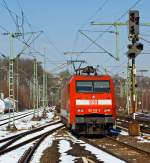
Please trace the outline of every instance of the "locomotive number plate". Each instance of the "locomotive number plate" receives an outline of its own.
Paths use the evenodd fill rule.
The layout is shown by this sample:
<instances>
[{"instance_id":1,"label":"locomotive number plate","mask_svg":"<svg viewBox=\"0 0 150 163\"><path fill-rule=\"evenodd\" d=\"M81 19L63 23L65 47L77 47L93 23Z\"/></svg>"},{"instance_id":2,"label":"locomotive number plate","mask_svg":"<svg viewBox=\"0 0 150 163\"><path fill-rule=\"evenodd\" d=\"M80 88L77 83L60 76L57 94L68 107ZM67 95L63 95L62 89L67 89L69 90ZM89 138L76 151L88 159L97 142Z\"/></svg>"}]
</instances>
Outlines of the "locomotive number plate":
<instances>
[{"instance_id":1,"label":"locomotive number plate","mask_svg":"<svg viewBox=\"0 0 150 163\"><path fill-rule=\"evenodd\" d=\"M88 109L88 112L91 113L98 113L102 110L98 109L93 109L95 108L91 109Z\"/></svg>"}]
</instances>

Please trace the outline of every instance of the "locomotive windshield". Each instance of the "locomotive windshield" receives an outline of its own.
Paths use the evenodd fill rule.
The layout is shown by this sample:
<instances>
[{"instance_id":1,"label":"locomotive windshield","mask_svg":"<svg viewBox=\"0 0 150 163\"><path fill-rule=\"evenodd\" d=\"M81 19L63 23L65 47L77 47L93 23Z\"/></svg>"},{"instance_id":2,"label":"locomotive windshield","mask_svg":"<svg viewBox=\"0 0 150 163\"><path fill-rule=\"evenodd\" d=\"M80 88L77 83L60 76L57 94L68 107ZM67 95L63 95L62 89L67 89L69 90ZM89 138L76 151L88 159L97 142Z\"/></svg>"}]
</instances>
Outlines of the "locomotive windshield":
<instances>
[{"instance_id":1,"label":"locomotive windshield","mask_svg":"<svg viewBox=\"0 0 150 163\"><path fill-rule=\"evenodd\" d=\"M93 86L92 81L77 81L77 92L93 92Z\"/></svg>"},{"instance_id":2,"label":"locomotive windshield","mask_svg":"<svg viewBox=\"0 0 150 163\"><path fill-rule=\"evenodd\" d=\"M100 81L77 81L76 86L77 93L78 92L85 92L89 93L87 92L92 93L92 92L95 93L93 92L98 93L105 93L110 92L110 82L107 80L102 80Z\"/></svg>"}]
</instances>

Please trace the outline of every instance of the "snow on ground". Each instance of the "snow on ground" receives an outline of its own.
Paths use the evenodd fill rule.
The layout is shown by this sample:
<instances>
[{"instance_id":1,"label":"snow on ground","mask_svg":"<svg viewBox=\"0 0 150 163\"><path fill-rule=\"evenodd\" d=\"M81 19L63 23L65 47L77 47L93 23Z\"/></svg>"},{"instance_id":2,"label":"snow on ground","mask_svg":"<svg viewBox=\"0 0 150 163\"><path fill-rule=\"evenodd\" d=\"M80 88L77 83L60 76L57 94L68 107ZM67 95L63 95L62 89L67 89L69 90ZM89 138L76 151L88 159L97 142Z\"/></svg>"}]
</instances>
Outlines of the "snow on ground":
<instances>
[{"instance_id":1,"label":"snow on ground","mask_svg":"<svg viewBox=\"0 0 150 163\"><path fill-rule=\"evenodd\" d=\"M28 113L32 111L33 111L33 109L27 110L27 109L21 112L14 112L15 115L18 115ZM0 114L0 120L2 120L6 118L9 118L9 113L5 113L7 114ZM10 113L11 117L13 116L13 112Z\"/></svg>"},{"instance_id":2,"label":"snow on ground","mask_svg":"<svg viewBox=\"0 0 150 163\"><path fill-rule=\"evenodd\" d=\"M126 131L121 130L120 135L123 135L128 136L128 132Z\"/></svg>"},{"instance_id":3,"label":"snow on ground","mask_svg":"<svg viewBox=\"0 0 150 163\"><path fill-rule=\"evenodd\" d=\"M33 158L31 162L34 163L40 163L40 159L43 154L43 151L48 147L52 145L52 137L50 136L48 136L40 145L36 151L33 156Z\"/></svg>"},{"instance_id":4,"label":"snow on ground","mask_svg":"<svg viewBox=\"0 0 150 163\"><path fill-rule=\"evenodd\" d=\"M53 138L51 134L50 136L46 137L44 140L37 149L33 156L33 158L31 162L34 163L40 163L40 159L43 154L44 150L48 148L48 147L52 145ZM51 126L51 130L55 128L64 125L62 124L56 124L58 125Z\"/></svg>"},{"instance_id":5,"label":"snow on ground","mask_svg":"<svg viewBox=\"0 0 150 163\"><path fill-rule=\"evenodd\" d=\"M70 140L74 143L78 143L82 146L84 146L86 150L90 151L91 153L95 155L98 160L103 161L106 163L113 163L111 162L120 163L125 163L125 162L103 151L97 148L92 146L93 145L86 144L86 143L82 141L77 139L74 137L69 133L69 137L59 137L60 141L58 145L60 156L61 163L74 163L75 159L79 157L71 156L73 155L68 155L67 152L68 150L72 149L68 140ZM40 159L42 155L44 150L52 145L52 141L56 139L55 138L52 134L51 136L47 137L42 143L35 153L33 158L32 163L40 163Z\"/></svg>"},{"instance_id":6,"label":"snow on ground","mask_svg":"<svg viewBox=\"0 0 150 163\"><path fill-rule=\"evenodd\" d=\"M33 124L37 126L42 125L45 123L46 123L52 119L54 115L52 112L49 112L48 114L48 118L46 119L41 120L41 122L37 121L31 121L31 119L33 116L34 115L25 118L22 120L18 120L16 124L17 128L19 127L25 130L14 132L16 133L11 133L7 131L1 131L0 129L0 139L7 136L11 136L19 133L29 129ZM0 158L0 162L4 163L8 163L12 162L13 163L18 162L19 159L28 148L33 145L34 142L33 142L19 148L14 151L12 151L6 154L1 156ZM39 132L38 133L38 134L36 133L26 136L15 143L13 145L17 144L26 140L36 135L40 135L44 132L49 131L57 127L63 125L61 124L55 124L57 125L50 126ZM42 152L46 147L47 149L47 144L51 143L49 141L49 139L45 144L45 140L41 145L39 149L38 147L38 151L37 149L38 154L34 154L37 156L33 159L36 159L35 163L37 163L37 159L40 159ZM1 146L3 144L1 143L0 143ZM26 128L25 126L26 124ZM41 155L39 154L41 153Z\"/></svg>"},{"instance_id":7,"label":"snow on ground","mask_svg":"<svg viewBox=\"0 0 150 163\"><path fill-rule=\"evenodd\" d=\"M60 158L59 159L61 160L60 163L68 163L66 162L70 163L74 163L74 161L76 158L76 157L69 155L66 153L68 150L72 149L71 145L70 147L70 142L69 142L66 140L60 140L59 145L58 149L59 147Z\"/></svg>"},{"instance_id":8,"label":"snow on ground","mask_svg":"<svg viewBox=\"0 0 150 163\"><path fill-rule=\"evenodd\" d=\"M125 162L107 153L93 146L88 144L83 141L77 139L69 133L70 136L72 141L75 143L79 143L80 145L85 147L85 149L89 151L96 156L97 159L105 162L106 163L114 163L112 162L117 163L125 163Z\"/></svg>"},{"instance_id":9,"label":"snow on ground","mask_svg":"<svg viewBox=\"0 0 150 163\"><path fill-rule=\"evenodd\" d=\"M16 115L14 116L19 115L18 117L14 117L15 119L15 121L19 121L19 119L17 118L21 117L19 118L26 116L24 115L22 115L18 114L18 113L13 114ZM9 120L7 119L8 120L4 120L2 119L6 119L4 118L0 119L2 120L4 121L0 121L0 125L1 124L9 122ZM22 114L27 113L31 114L33 111L34 110L30 111L32 110L28 110L27 112L22 112ZM42 112L42 108L41 110L40 108L38 112L36 111L37 112L36 115L39 114L39 116ZM10 120L12 121L13 120L13 115L12 116L11 114L11 119ZM9 114L8 114L6 118L8 118L9 118ZM31 115L27 116L28 117ZM31 116L33 116L32 114ZM21 113L21 112L20 111L20 113ZM27 117L25 117L25 118L26 118ZM24 118L23 117L23 119L24 119ZM6 123L6 125L7 125L7 124Z\"/></svg>"},{"instance_id":10,"label":"snow on ground","mask_svg":"<svg viewBox=\"0 0 150 163\"><path fill-rule=\"evenodd\" d=\"M48 118L47 119L43 119L40 121L33 121L31 120L33 116L33 115L26 117L15 122L16 126L20 131L19 131L12 133L6 131L6 126L8 125L2 126L0 128L0 139L20 133L28 130L32 128L32 126L36 126L34 127L40 126L46 123L52 119L54 115L53 112L49 112L48 114ZM70 134L70 138L71 136L73 138L71 139L74 143L79 143L80 145L85 147L85 149L89 151L97 157L97 159L101 160L107 163L113 163L111 162L119 163L123 163L124 161L118 159L113 156L110 155L105 152L90 145L82 141L77 139ZM71 149L70 142L66 139L71 140L69 138L65 138L66 140L64 140L64 137L61 137L59 138L63 140L60 140L59 147L60 157L61 163L63 163L70 162L68 163L74 162L74 161L76 157L69 155L66 152ZM5 155L2 155L0 158L0 162L4 163L17 162L22 155L33 143L30 143L14 151L10 152ZM33 158L32 163L36 163L40 162L40 159L42 155L44 150L49 146L51 146L53 139L56 139L52 136L53 135L49 136L42 142L40 146L35 153ZM59 125L56 125L48 127L40 132L38 132L39 135L40 134L46 131L51 130L56 127L57 127L62 124L57 124ZM37 133L31 135L29 135L19 140L17 143L24 141L36 135L37 135ZM128 135L128 133L124 131L121 131L120 135ZM143 137L138 137L139 141L146 141L141 138ZM39 112L39 114L42 114L42 112ZM1 116L0 118L1 120Z\"/></svg>"},{"instance_id":11,"label":"snow on ground","mask_svg":"<svg viewBox=\"0 0 150 163\"><path fill-rule=\"evenodd\" d=\"M74 161L76 157L69 155L66 153L68 150L72 149L69 142L66 140L60 140L60 143L58 144L59 146L60 157L61 163L74 163ZM34 154L33 158L31 162L34 163L40 163L40 159L43 154L44 150L52 145L52 143L55 138L54 139L53 135L51 135L47 137L41 144L38 148L36 152Z\"/></svg>"},{"instance_id":12,"label":"snow on ground","mask_svg":"<svg viewBox=\"0 0 150 163\"><path fill-rule=\"evenodd\" d=\"M150 143L150 140L146 139L142 136L138 136L137 139L138 139L138 143ZM150 135L149 136L150 138Z\"/></svg>"},{"instance_id":13,"label":"snow on ground","mask_svg":"<svg viewBox=\"0 0 150 163\"><path fill-rule=\"evenodd\" d=\"M123 161L105 152L101 150L96 148L97 147L94 147L91 145L84 143L86 144L82 144L80 145L85 147L85 149L89 151L97 157L97 159L104 161L106 163L114 163L112 162L117 163L125 163L125 161Z\"/></svg>"},{"instance_id":14,"label":"snow on ground","mask_svg":"<svg viewBox=\"0 0 150 163\"><path fill-rule=\"evenodd\" d=\"M1 121L0 120L0 124L1 124L9 122L9 119ZM17 117L14 117L15 121L19 121L17 119L22 117L26 115L21 115ZM11 115L10 121L14 120L13 119L13 116ZM28 111L29 114L32 112ZM15 116L17 115L19 114L15 114ZM9 118L9 116L6 117ZM4 119L4 118L3 117L3 119ZM8 124L6 124L6 125L7 125Z\"/></svg>"},{"instance_id":15,"label":"snow on ground","mask_svg":"<svg viewBox=\"0 0 150 163\"><path fill-rule=\"evenodd\" d=\"M54 125L47 127L42 130L38 132L33 133L26 136L25 136L17 141L10 146L12 146L25 141L28 139L30 139L34 137L42 134L53 129L62 125L64 124L57 124L55 125Z\"/></svg>"},{"instance_id":16,"label":"snow on ground","mask_svg":"<svg viewBox=\"0 0 150 163\"><path fill-rule=\"evenodd\" d=\"M23 118L23 119L16 120L15 123L16 126L18 130L15 132L11 132L6 130L6 128L8 124L1 126L0 127L0 139L4 139L3 138L12 136L26 131L30 130L31 128L40 126L45 124L49 121L52 120L53 116L54 118L54 114L53 112L49 112L48 114L47 112L48 117L47 119L43 119L40 121L32 121L32 119L33 115L28 116ZM40 110L39 114L42 114L42 110Z\"/></svg>"},{"instance_id":17,"label":"snow on ground","mask_svg":"<svg viewBox=\"0 0 150 163\"><path fill-rule=\"evenodd\" d=\"M72 136L73 140L74 143L78 143L82 146L84 146L86 150L91 152L91 153L95 155L98 160L103 161L106 163L114 163L112 162L117 163L125 163L125 162L107 153L93 146L88 144L83 141L77 139Z\"/></svg>"},{"instance_id":18,"label":"snow on ground","mask_svg":"<svg viewBox=\"0 0 150 163\"><path fill-rule=\"evenodd\" d=\"M17 163L20 158L29 147L33 145L33 142L17 149L14 151L12 151L4 155L1 155L0 159L0 163Z\"/></svg>"}]
</instances>

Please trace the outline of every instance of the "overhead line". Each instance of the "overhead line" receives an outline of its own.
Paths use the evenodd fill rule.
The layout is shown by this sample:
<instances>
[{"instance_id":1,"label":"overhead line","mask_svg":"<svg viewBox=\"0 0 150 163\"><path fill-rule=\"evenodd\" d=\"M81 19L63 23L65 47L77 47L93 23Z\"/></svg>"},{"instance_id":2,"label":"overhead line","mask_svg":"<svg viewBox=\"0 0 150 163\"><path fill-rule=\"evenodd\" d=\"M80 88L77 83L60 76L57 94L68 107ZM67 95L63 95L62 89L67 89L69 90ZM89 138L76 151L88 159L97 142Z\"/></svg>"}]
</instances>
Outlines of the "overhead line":
<instances>
[{"instance_id":1,"label":"overhead line","mask_svg":"<svg viewBox=\"0 0 150 163\"><path fill-rule=\"evenodd\" d=\"M89 19L88 17L88 21L87 19L86 23L85 23L79 28L83 28L87 22L88 22L96 15L101 11L108 2L110 0L105 0L102 4L95 12L92 16L91 15Z\"/></svg>"},{"instance_id":2,"label":"overhead line","mask_svg":"<svg viewBox=\"0 0 150 163\"><path fill-rule=\"evenodd\" d=\"M94 14L93 13L91 17L90 15L90 19L89 17L88 19L84 24L79 27L79 29L83 28L87 22L88 22L96 15L101 11L108 2L110 0L105 0L100 7L96 10ZM77 41L78 37L78 31L75 37L75 39L73 45L73 50L74 48L74 47Z\"/></svg>"},{"instance_id":3,"label":"overhead line","mask_svg":"<svg viewBox=\"0 0 150 163\"><path fill-rule=\"evenodd\" d=\"M139 38L146 42L147 43L149 43L150 45L150 41L145 39L144 38L140 36Z\"/></svg>"},{"instance_id":4,"label":"overhead line","mask_svg":"<svg viewBox=\"0 0 150 163\"><path fill-rule=\"evenodd\" d=\"M128 11L136 6L141 0L138 0L126 11L117 19L115 20L117 21L121 20L128 12ZM94 40L95 42L106 33L103 33L101 34ZM94 43L92 43L88 45L87 48L86 48L82 51L85 51L90 48L93 44ZM109 26L107 29L106 27L106 31L110 30L112 27L113 26Z\"/></svg>"},{"instance_id":5,"label":"overhead line","mask_svg":"<svg viewBox=\"0 0 150 163\"><path fill-rule=\"evenodd\" d=\"M65 67L66 64L67 66L67 63L62 63L64 64L59 65L50 71L53 72L57 71Z\"/></svg>"},{"instance_id":6,"label":"overhead line","mask_svg":"<svg viewBox=\"0 0 150 163\"><path fill-rule=\"evenodd\" d=\"M30 29L33 31L32 25L30 24L28 19L26 15L23 16L26 18L26 22ZM23 9L19 1L20 0L16 0L19 7L24 14L25 12L24 13Z\"/></svg>"},{"instance_id":7,"label":"overhead line","mask_svg":"<svg viewBox=\"0 0 150 163\"><path fill-rule=\"evenodd\" d=\"M16 27L19 31L20 33L19 26L16 21L13 15L11 14L13 13L9 8L5 0L3 0L4 5L0 4L9 12L9 14ZM16 14L15 14L18 19L20 17Z\"/></svg>"},{"instance_id":8,"label":"overhead line","mask_svg":"<svg viewBox=\"0 0 150 163\"><path fill-rule=\"evenodd\" d=\"M44 34L49 44L53 47L54 47L58 54L61 54L62 53L56 46L49 38L44 31Z\"/></svg>"},{"instance_id":9,"label":"overhead line","mask_svg":"<svg viewBox=\"0 0 150 163\"><path fill-rule=\"evenodd\" d=\"M101 49L110 56L116 60L117 60L117 58L113 56L113 54L109 52L104 48L92 39L86 35L80 30L79 32L87 38L93 43Z\"/></svg>"}]
</instances>

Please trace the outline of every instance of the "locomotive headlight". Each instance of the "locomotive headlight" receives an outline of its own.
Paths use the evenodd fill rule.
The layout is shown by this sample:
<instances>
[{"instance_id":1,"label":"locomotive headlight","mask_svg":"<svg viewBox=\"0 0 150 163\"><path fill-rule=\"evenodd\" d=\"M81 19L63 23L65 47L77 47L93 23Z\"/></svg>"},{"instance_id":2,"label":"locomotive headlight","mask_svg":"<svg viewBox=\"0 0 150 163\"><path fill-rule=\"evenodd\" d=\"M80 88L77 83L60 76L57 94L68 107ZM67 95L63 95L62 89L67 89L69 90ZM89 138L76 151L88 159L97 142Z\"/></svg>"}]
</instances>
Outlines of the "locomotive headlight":
<instances>
[{"instance_id":1,"label":"locomotive headlight","mask_svg":"<svg viewBox=\"0 0 150 163\"><path fill-rule=\"evenodd\" d=\"M112 110L108 108L106 108L105 107L104 112L110 112Z\"/></svg>"},{"instance_id":2,"label":"locomotive headlight","mask_svg":"<svg viewBox=\"0 0 150 163\"><path fill-rule=\"evenodd\" d=\"M80 112L80 109L77 109L77 112Z\"/></svg>"},{"instance_id":3,"label":"locomotive headlight","mask_svg":"<svg viewBox=\"0 0 150 163\"><path fill-rule=\"evenodd\" d=\"M80 112L81 113L82 112L83 114L84 110L85 109L77 109L78 114Z\"/></svg>"}]
</instances>

